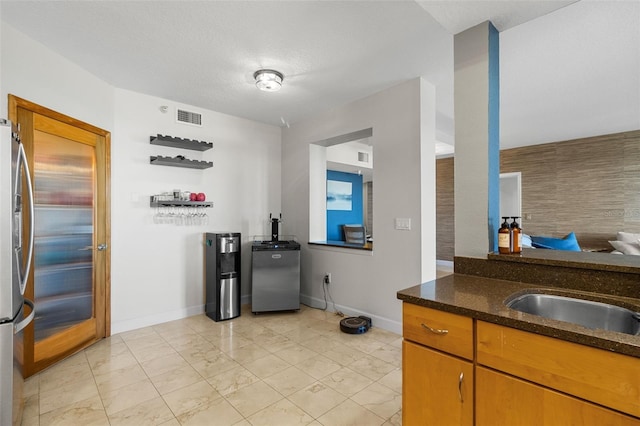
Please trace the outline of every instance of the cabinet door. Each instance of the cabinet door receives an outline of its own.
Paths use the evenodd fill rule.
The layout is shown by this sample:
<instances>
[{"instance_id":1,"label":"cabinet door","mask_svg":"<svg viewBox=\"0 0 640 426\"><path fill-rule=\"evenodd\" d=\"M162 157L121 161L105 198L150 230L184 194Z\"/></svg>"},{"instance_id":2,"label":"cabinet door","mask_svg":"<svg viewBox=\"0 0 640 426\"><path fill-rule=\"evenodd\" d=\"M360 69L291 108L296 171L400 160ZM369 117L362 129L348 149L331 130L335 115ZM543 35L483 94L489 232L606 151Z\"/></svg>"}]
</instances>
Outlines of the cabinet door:
<instances>
[{"instance_id":1,"label":"cabinet door","mask_svg":"<svg viewBox=\"0 0 640 426\"><path fill-rule=\"evenodd\" d=\"M436 425L440 426L453 425L473 425L473 370L472 363L424 347L405 340L403 344L403 426L424 425Z\"/></svg>"},{"instance_id":2,"label":"cabinet door","mask_svg":"<svg viewBox=\"0 0 640 426\"><path fill-rule=\"evenodd\" d=\"M556 425L585 425L636 426L640 425L640 420L551 390L483 367L476 367L476 425L481 426Z\"/></svg>"}]
</instances>

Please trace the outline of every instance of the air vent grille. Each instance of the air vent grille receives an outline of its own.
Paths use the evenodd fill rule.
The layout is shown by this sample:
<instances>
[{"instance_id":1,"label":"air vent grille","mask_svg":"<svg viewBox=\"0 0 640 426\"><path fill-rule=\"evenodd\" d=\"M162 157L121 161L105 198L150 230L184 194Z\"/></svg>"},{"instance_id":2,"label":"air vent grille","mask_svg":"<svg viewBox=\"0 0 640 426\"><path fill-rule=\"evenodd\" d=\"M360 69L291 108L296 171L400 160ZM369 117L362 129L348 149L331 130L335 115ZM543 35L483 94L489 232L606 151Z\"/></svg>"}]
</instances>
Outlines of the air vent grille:
<instances>
[{"instance_id":1,"label":"air vent grille","mask_svg":"<svg viewBox=\"0 0 640 426\"><path fill-rule=\"evenodd\" d=\"M369 160L369 154L365 152L358 152L358 161L361 162L368 162Z\"/></svg>"},{"instance_id":2,"label":"air vent grille","mask_svg":"<svg viewBox=\"0 0 640 426\"><path fill-rule=\"evenodd\" d=\"M198 113L188 111L179 109L177 109L177 122L192 125L198 126L202 126L202 115Z\"/></svg>"}]
</instances>

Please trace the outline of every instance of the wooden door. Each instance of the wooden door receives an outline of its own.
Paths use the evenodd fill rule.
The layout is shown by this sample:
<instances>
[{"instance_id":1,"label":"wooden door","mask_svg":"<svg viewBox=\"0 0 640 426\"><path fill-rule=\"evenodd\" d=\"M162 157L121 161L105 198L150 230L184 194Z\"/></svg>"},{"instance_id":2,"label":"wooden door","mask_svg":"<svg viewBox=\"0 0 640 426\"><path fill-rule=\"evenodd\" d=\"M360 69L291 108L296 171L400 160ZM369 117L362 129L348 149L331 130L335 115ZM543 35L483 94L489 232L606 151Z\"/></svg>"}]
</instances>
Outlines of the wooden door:
<instances>
[{"instance_id":1,"label":"wooden door","mask_svg":"<svg viewBox=\"0 0 640 426\"><path fill-rule=\"evenodd\" d=\"M481 426L494 426L583 425L638 426L640 420L554 391L522 380L481 367L476 368L476 425Z\"/></svg>"},{"instance_id":2,"label":"wooden door","mask_svg":"<svg viewBox=\"0 0 640 426\"><path fill-rule=\"evenodd\" d=\"M25 374L29 376L110 334L110 318L109 251L110 237L109 178L110 133L106 131L10 95L10 107L11 119L20 125L20 132L30 166L34 188L35 230L34 267L25 293L35 302L36 313L33 325L25 331Z\"/></svg>"},{"instance_id":3,"label":"wooden door","mask_svg":"<svg viewBox=\"0 0 640 426\"><path fill-rule=\"evenodd\" d=\"M403 383L402 424L407 426L418 425L435 425L444 426L448 425L463 426L473 424L473 395L474 383L472 363L404 340L403 345Z\"/></svg>"}]
</instances>

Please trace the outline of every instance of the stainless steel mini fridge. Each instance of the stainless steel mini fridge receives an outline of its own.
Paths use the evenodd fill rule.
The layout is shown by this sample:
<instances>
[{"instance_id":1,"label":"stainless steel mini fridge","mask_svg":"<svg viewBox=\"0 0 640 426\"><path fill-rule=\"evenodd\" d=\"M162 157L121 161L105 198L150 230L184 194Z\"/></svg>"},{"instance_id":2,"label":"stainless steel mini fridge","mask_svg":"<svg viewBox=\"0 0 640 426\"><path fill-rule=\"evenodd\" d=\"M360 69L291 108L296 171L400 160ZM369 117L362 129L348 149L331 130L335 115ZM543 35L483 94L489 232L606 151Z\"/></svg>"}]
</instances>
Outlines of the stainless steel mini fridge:
<instances>
[{"instance_id":1,"label":"stainless steel mini fridge","mask_svg":"<svg viewBox=\"0 0 640 426\"><path fill-rule=\"evenodd\" d=\"M205 314L216 321L231 319L240 316L241 250L241 233L205 233L205 257L204 261L205 271Z\"/></svg>"}]
</instances>

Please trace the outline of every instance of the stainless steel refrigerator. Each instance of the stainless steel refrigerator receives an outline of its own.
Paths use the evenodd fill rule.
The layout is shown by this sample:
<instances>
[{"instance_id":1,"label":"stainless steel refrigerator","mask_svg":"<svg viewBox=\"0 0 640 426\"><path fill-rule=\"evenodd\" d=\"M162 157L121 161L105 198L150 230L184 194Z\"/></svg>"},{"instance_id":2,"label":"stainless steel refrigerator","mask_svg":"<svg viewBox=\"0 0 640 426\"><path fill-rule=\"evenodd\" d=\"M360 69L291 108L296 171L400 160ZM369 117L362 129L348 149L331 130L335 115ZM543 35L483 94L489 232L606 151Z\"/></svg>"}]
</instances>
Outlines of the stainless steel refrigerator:
<instances>
[{"instance_id":1,"label":"stainless steel refrigerator","mask_svg":"<svg viewBox=\"0 0 640 426\"><path fill-rule=\"evenodd\" d=\"M34 303L24 297L25 289L31 267L31 260L33 256L33 192L25 153L16 130L9 121L0 118L0 379L0 426L20 425L24 403L22 390L23 386L23 329L34 319ZM24 227L23 218L23 197L27 197L30 210L29 219L29 226ZM27 247L23 247L23 227L28 231ZM23 192L23 176L26 186Z\"/></svg>"}]
</instances>

